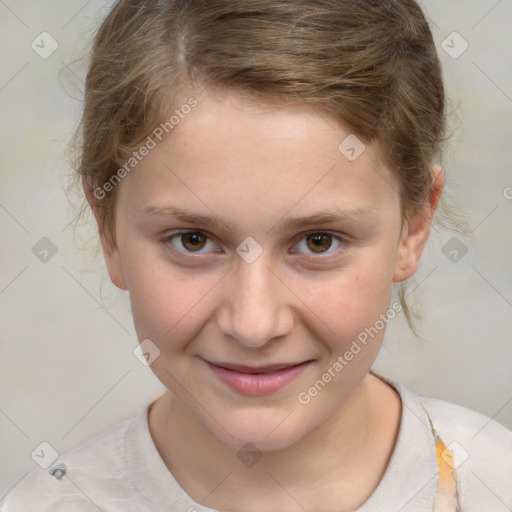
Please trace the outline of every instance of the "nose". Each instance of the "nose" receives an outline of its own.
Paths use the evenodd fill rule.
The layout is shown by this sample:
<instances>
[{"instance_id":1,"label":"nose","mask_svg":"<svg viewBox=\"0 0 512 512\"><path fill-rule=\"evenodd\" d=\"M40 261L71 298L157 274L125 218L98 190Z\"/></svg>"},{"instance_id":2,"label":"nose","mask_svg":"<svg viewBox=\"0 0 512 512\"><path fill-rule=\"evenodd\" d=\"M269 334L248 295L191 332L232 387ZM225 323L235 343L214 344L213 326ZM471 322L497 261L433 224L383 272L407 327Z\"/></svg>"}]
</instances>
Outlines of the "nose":
<instances>
[{"instance_id":1,"label":"nose","mask_svg":"<svg viewBox=\"0 0 512 512\"><path fill-rule=\"evenodd\" d=\"M272 270L266 258L262 255L254 262L248 263L240 258L236 261L234 270L229 274L229 284L226 288L226 294L222 301L217 317L220 330L227 336L234 338L241 344L255 348L262 347L275 338L288 334L294 328L294 319L290 299L293 295L276 271Z\"/></svg>"}]
</instances>

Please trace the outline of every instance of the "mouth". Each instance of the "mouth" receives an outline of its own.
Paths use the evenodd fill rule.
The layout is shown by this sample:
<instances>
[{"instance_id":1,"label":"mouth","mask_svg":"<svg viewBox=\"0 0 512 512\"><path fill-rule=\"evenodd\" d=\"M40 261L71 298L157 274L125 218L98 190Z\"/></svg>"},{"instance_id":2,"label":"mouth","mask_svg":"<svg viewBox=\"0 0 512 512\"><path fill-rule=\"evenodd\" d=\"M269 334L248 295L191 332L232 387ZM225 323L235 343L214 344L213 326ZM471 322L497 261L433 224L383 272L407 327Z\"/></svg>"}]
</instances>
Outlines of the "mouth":
<instances>
[{"instance_id":1,"label":"mouth","mask_svg":"<svg viewBox=\"0 0 512 512\"><path fill-rule=\"evenodd\" d=\"M298 377L305 369L313 363L313 359L298 363L280 363L256 367L222 362L212 362L204 360L212 371L223 383L228 385L232 389L240 393L247 395L266 395L277 391L285 387Z\"/></svg>"},{"instance_id":2,"label":"mouth","mask_svg":"<svg viewBox=\"0 0 512 512\"><path fill-rule=\"evenodd\" d=\"M235 364L219 362L213 362L207 361L216 366L237 372L241 373L252 374L266 374L289 368L303 364L308 361L303 362L291 363L279 363L270 365L253 367L255 366L250 366Z\"/></svg>"}]
</instances>

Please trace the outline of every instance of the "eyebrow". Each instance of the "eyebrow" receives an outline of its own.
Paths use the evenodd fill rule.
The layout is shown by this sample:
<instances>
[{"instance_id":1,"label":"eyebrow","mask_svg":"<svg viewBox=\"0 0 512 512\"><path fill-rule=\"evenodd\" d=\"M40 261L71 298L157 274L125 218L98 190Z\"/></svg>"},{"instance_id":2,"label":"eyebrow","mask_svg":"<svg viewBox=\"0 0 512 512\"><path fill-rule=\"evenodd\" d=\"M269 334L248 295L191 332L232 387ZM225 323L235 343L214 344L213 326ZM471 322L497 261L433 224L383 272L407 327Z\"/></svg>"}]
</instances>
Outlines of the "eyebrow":
<instances>
[{"instance_id":1,"label":"eyebrow","mask_svg":"<svg viewBox=\"0 0 512 512\"><path fill-rule=\"evenodd\" d=\"M277 223L269 231L273 229L277 226L279 230L285 231L291 229L296 229L311 226L316 226L336 222L363 219L376 213L376 209L369 207L358 207L349 209L339 208L332 211L324 211L318 212L302 217L288 218ZM187 223L212 227L217 227L222 224L232 231L235 231L234 227L227 223L217 216L203 215L185 209L172 206L150 206L143 209L145 216L170 217Z\"/></svg>"}]
</instances>

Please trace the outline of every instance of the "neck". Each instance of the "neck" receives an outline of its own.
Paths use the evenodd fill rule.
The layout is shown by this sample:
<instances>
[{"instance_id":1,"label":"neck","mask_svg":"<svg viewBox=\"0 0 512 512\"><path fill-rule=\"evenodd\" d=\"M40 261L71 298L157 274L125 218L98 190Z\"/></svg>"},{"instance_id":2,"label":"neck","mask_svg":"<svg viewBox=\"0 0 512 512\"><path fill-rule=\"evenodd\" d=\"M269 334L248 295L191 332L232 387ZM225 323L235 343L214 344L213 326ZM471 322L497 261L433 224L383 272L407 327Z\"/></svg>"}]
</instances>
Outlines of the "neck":
<instances>
[{"instance_id":1,"label":"neck","mask_svg":"<svg viewBox=\"0 0 512 512\"><path fill-rule=\"evenodd\" d=\"M254 466L246 467L237 460L238 449L226 445L218 439L178 400L168 393L156 402L151 409L149 419L150 429L158 449L165 463L182 488L197 502L212 508L228 510L265 510L265 502L269 510L317 510L321 499L326 511L332 502L332 510L354 509L363 504L377 486L391 456L399 426L401 402L395 391L370 373L363 380L346 403L320 426L286 449L264 453Z\"/></svg>"}]
</instances>

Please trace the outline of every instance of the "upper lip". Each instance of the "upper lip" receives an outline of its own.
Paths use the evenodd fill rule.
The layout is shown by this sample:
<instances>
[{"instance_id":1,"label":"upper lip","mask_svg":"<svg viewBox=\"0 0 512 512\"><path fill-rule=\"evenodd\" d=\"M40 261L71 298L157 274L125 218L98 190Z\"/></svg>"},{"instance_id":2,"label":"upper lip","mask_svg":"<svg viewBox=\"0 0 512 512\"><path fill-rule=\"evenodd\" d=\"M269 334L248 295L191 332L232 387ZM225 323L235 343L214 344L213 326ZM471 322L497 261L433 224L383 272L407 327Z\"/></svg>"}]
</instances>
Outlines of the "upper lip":
<instances>
[{"instance_id":1,"label":"upper lip","mask_svg":"<svg viewBox=\"0 0 512 512\"><path fill-rule=\"evenodd\" d=\"M270 372L299 365L310 361L304 361L288 363L278 363L269 365L259 366L251 366L236 364L220 362L207 361L208 363L227 369L235 371L242 373L254 374L259 373Z\"/></svg>"}]
</instances>

